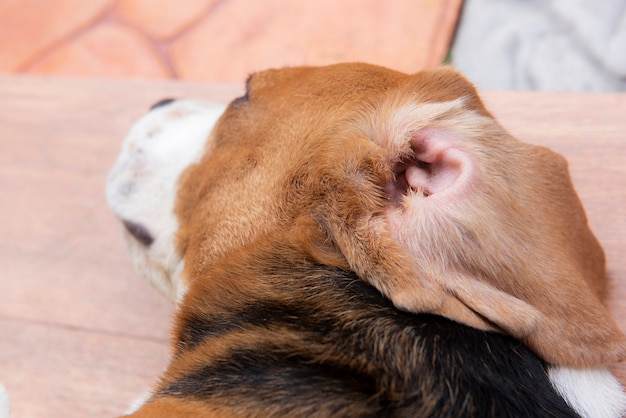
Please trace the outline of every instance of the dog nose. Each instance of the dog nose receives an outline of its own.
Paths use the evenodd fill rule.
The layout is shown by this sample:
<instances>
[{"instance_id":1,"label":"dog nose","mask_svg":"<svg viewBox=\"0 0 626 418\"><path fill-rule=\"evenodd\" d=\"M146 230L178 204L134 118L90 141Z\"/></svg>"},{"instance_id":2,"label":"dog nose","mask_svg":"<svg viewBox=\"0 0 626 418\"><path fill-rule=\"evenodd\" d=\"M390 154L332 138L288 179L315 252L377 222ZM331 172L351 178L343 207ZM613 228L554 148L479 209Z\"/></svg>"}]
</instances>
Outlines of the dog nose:
<instances>
[{"instance_id":1,"label":"dog nose","mask_svg":"<svg viewBox=\"0 0 626 418\"><path fill-rule=\"evenodd\" d=\"M166 98L157 102L150 107L150 110L153 110L157 108L165 106L175 101L177 99L171 98Z\"/></svg>"},{"instance_id":2,"label":"dog nose","mask_svg":"<svg viewBox=\"0 0 626 418\"><path fill-rule=\"evenodd\" d=\"M123 225L126 229L135 239L146 247L150 247L154 241L153 237L145 226L141 224L134 222L126 220L122 220Z\"/></svg>"}]
</instances>

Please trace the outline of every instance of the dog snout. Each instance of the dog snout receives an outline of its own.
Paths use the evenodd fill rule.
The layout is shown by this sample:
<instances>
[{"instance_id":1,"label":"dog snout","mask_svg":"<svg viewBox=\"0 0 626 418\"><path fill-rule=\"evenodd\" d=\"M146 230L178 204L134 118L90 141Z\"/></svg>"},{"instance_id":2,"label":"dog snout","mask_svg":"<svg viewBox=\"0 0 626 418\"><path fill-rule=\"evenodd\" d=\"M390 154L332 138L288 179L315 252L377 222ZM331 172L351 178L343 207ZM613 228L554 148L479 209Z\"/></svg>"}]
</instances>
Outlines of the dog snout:
<instances>
[{"instance_id":1,"label":"dog snout","mask_svg":"<svg viewBox=\"0 0 626 418\"><path fill-rule=\"evenodd\" d=\"M177 100L173 98L164 98L153 104L150 108L150 110L153 110L157 108L166 106L170 104L175 101Z\"/></svg>"},{"instance_id":2,"label":"dog snout","mask_svg":"<svg viewBox=\"0 0 626 418\"><path fill-rule=\"evenodd\" d=\"M131 221L126 220L122 220L122 222L127 231L140 243L146 247L150 247L154 241L154 238L147 228L143 225L139 223Z\"/></svg>"}]
</instances>

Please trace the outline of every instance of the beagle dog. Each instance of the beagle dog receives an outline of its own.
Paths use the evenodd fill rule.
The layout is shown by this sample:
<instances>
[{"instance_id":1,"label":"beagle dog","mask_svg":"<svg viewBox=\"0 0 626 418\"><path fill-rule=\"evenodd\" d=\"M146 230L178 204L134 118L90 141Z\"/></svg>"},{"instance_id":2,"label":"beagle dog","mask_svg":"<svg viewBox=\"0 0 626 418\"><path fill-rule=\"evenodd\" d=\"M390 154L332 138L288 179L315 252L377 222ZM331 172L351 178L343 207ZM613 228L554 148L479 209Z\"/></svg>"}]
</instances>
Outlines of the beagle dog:
<instances>
[{"instance_id":1,"label":"beagle dog","mask_svg":"<svg viewBox=\"0 0 626 418\"><path fill-rule=\"evenodd\" d=\"M431 417L489 416L618 417L626 410L626 395L606 366L626 358L626 339L602 304L606 283L604 253L587 224L585 213L571 183L565 159L548 149L520 142L509 134L485 108L473 86L460 74L446 66L409 75L371 65L357 63L318 67L296 67L254 73L247 81L246 93L226 106L194 100L163 100L133 125L107 181L108 205L123 224L130 254L137 269L178 306L173 327L170 364L147 394L129 413L134 417L400 416Z\"/></svg>"}]
</instances>

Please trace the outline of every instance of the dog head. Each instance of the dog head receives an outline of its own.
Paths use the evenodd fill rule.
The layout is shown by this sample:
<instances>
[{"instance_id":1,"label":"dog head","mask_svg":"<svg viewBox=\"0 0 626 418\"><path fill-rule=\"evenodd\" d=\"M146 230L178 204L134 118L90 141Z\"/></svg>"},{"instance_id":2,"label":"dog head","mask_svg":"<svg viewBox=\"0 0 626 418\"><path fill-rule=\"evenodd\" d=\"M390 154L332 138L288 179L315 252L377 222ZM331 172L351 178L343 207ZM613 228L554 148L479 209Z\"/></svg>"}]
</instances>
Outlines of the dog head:
<instances>
[{"instance_id":1,"label":"dog head","mask_svg":"<svg viewBox=\"0 0 626 418\"><path fill-rule=\"evenodd\" d=\"M479 328L500 330L519 338L549 363L588 367L618 361L626 354L625 338L600 302L605 289L604 253L587 225L584 211L573 188L564 158L545 148L522 143L507 133L484 107L473 86L458 73L446 67L408 75L365 64L344 64L326 67L304 67L260 72L249 78L245 95L231 102L215 124L222 107L199 102L175 101L154 108L133 127L109 179L107 193L111 208L125 224L134 262L163 292L179 301L195 282L209 283L216 300L243 287L264 289L247 277L236 283L220 281L214 270L259 248L290 248L290 255L313 262L352 270L404 310L436 313ZM257 260L266 269L271 260Z\"/></svg>"}]
</instances>

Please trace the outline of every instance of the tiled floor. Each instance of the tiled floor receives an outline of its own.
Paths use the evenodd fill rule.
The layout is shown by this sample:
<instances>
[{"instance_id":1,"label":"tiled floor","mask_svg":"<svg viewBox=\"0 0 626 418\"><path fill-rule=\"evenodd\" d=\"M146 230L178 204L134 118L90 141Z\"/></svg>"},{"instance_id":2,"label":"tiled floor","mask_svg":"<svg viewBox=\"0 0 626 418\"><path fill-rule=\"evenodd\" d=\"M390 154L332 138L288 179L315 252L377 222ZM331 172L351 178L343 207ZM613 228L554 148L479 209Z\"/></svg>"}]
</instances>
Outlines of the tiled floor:
<instances>
[{"instance_id":1,"label":"tiled floor","mask_svg":"<svg viewBox=\"0 0 626 418\"><path fill-rule=\"evenodd\" d=\"M309 64L323 64L341 61L365 61L411 72L440 63L447 52L462 0L396 0L388 2L377 0L319 0L311 1L289 0L65 0L0 0L0 72L58 74L74 76L166 78L230 82L243 80L248 73L268 67Z\"/></svg>"}]
</instances>

